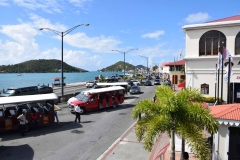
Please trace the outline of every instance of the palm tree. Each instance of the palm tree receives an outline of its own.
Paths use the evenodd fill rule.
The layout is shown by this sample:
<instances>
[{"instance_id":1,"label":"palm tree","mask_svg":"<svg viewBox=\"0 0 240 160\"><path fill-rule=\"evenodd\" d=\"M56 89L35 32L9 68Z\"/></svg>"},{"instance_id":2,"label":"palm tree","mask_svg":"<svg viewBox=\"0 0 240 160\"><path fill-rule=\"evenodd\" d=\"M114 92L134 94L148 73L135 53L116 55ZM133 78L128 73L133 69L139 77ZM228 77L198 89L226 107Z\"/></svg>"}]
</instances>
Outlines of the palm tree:
<instances>
[{"instance_id":1,"label":"palm tree","mask_svg":"<svg viewBox=\"0 0 240 160\"><path fill-rule=\"evenodd\" d=\"M154 138L158 136L160 133L167 132L171 138L171 155L170 159L175 160L175 149L174 134L176 133L182 137L191 148L193 153L201 160L205 160L210 159L210 149L202 130L205 129L210 133L216 133L218 126L216 119L210 114L209 110L203 108L202 103L204 98L199 90L190 88L187 88L176 93L169 87L165 85L161 85L163 86L158 86L155 92L156 96L156 100L154 104L153 100L148 99L140 100L133 109L132 116L135 119L137 119L139 114L145 114L137 123L135 129L135 133L139 141L143 140L144 144L144 148L149 151L151 150L154 143Z\"/></svg>"}]
</instances>

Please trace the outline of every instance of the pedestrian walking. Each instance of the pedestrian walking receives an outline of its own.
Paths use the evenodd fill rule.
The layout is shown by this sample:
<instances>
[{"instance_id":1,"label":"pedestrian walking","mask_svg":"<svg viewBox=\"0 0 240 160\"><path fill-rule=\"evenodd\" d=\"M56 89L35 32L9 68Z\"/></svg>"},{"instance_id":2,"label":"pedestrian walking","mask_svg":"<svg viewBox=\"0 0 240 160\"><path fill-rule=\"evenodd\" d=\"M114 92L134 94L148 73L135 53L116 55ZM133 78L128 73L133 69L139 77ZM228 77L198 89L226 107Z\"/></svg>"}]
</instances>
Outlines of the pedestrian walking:
<instances>
[{"instance_id":1,"label":"pedestrian walking","mask_svg":"<svg viewBox=\"0 0 240 160\"><path fill-rule=\"evenodd\" d=\"M58 114L57 116L57 112L58 111L54 110L55 120L56 118L57 123L59 123Z\"/></svg>"},{"instance_id":2,"label":"pedestrian walking","mask_svg":"<svg viewBox=\"0 0 240 160\"><path fill-rule=\"evenodd\" d=\"M153 98L155 104L156 98L156 93Z\"/></svg>"},{"instance_id":3,"label":"pedestrian walking","mask_svg":"<svg viewBox=\"0 0 240 160\"><path fill-rule=\"evenodd\" d=\"M16 118L20 121L21 135L24 136L25 136L25 127L28 122L28 120L26 118L26 112L27 111L23 110L21 115L20 115Z\"/></svg>"},{"instance_id":4,"label":"pedestrian walking","mask_svg":"<svg viewBox=\"0 0 240 160\"><path fill-rule=\"evenodd\" d=\"M80 105L77 105L75 108L75 112L76 118L75 116L75 121L76 123L78 118L78 123L81 123L81 119L80 114L81 110Z\"/></svg>"},{"instance_id":5,"label":"pedestrian walking","mask_svg":"<svg viewBox=\"0 0 240 160\"><path fill-rule=\"evenodd\" d=\"M60 108L56 105L54 103L54 113L55 119L57 122L58 124L59 122L58 115L57 111L62 109Z\"/></svg>"}]
</instances>

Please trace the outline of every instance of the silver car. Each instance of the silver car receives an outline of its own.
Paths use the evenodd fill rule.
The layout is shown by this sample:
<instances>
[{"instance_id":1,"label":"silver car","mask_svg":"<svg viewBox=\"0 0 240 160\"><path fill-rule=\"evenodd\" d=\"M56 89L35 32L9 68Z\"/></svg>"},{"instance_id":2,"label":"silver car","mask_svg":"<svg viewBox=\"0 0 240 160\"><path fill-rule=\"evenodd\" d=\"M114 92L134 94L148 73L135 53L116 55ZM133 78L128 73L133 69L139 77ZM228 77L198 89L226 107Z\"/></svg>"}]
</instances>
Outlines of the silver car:
<instances>
[{"instance_id":1,"label":"silver car","mask_svg":"<svg viewBox=\"0 0 240 160\"><path fill-rule=\"evenodd\" d=\"M130 89L129 93L130 91L130 95L131 94L141 93L141 88L138 86L132 86Z\"/></svg>"}]
</instances>

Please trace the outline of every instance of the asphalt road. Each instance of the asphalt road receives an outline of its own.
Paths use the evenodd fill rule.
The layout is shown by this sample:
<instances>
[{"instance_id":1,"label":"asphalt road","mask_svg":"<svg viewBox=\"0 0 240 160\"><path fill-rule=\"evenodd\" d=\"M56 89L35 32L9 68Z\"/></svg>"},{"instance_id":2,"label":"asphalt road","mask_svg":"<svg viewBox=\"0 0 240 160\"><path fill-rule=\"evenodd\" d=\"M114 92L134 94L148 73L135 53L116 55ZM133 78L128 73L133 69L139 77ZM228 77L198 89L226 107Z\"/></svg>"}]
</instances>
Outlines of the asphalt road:
<instances>
[{"instance_id":1,"label":"asphalt road","mask_svg":"<svg viewBox=\"0 0 240 160\"><path fill-rule=\"evenodd\" d=\"M35 160L95 160L109 148L116 139L120 137L134 122L131 116L132 109L138 100L145 98L153 98L156 86L141 86L142 94L136 95L127 95L123 104L119 105L115 110L111 108L88 112L84 115L81 116L81 124L74 122L75 116L68 111L66 103L57 105L63 110L58 111L58 115L60 123L46 126L41 126L38 128L27 133L26 137L21 137L19 131L13 131L0 133L0 160L14 160L19 159L30 160L34 159Z\"/></svg>"}]
</instances>

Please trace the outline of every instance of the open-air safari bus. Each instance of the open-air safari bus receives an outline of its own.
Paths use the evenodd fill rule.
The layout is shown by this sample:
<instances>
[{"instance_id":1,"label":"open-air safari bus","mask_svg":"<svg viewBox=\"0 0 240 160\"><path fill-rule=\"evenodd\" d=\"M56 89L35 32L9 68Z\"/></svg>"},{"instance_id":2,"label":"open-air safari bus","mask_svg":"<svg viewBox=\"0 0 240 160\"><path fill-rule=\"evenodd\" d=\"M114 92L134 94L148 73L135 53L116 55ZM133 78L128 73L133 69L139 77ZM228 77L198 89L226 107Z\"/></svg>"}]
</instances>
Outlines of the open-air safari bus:
<instances>
[{"instance_id":1,"label":"open-air safari bus","mask_svg":"<svg viewBox=\"0 0 240 160\"><path fill-rule=\"evenodd\" d=\"M98 87L106 87L115 86L119 86L124 87L126 91L128 90L130 86L129 87L127 82L114 82L110 83L98 82L100 83L96 83L96 87L97 85L96 89Z\"/></svg>"},{"instance_id":2,"label":"open-air safari bus","mask_svg":"<svg viewBox=\"0 0 240 160\"><path fill-rule=\"evenodd\" d=\"M77 99L73 101L69 104L69 108L71 112L74 112L75 106L80 105L80 107L82 110L82 114L86 111L94 110L99 109L110 107L116 108L118 104L122 104L124 101L124 94L125 88L124 88L120 86L113 86L111 87L103 88L87 90L82 92L81 96L77 97Z\"/></svg>"},{"instance_id":3,"label":"open-air safari bus","mask_svg":"<svg viewBox=\"0 0 240 160\"><path fill-rule=\"evenodd\" d=\"M26 111L26 118L28 121L27 126L26 124L25 130L28 131L32 126L31 115L35 112L38 116L38 121L39 119L38 126L42 125L54 123L54 101L58 99L58 98L55 93L49 93L51 94L47 94L29 95L23 96L1 97L0 100L0 132L9 130L13 130L18 129L20 125L18 120L17 117L22 114L23 111Z\"/></svg>"}]
</instances>

